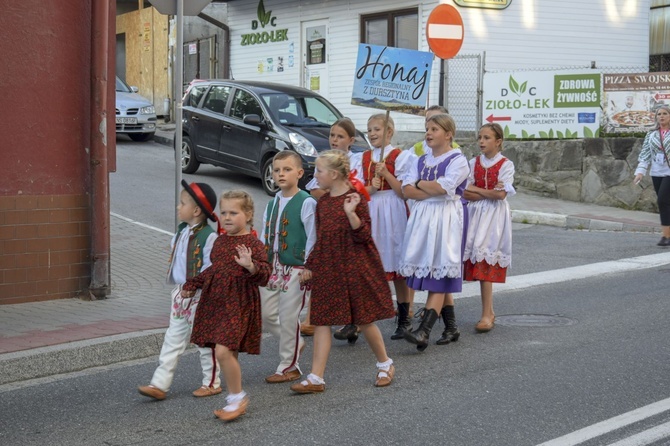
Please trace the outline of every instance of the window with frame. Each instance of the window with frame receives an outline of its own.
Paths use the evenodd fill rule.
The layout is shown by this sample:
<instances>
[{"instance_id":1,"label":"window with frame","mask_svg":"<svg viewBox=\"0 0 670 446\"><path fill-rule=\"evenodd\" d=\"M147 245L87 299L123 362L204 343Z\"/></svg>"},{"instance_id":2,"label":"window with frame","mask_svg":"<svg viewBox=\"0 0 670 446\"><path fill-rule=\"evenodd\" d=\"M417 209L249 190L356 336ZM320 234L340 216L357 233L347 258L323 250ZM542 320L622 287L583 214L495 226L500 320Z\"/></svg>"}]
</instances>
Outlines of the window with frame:
<instances>
[{"instance_id":1,"label":"window with frame","mask_svg":"<svg viewBox=\"0 0 670 446\"><path fill-rule=\"evenodd\" d=\"M419 30L419 20L417 8L406 9L365 15L361 15L361 32L360 39L361 43L418 50Z\"/></svg>"}]
</instances>

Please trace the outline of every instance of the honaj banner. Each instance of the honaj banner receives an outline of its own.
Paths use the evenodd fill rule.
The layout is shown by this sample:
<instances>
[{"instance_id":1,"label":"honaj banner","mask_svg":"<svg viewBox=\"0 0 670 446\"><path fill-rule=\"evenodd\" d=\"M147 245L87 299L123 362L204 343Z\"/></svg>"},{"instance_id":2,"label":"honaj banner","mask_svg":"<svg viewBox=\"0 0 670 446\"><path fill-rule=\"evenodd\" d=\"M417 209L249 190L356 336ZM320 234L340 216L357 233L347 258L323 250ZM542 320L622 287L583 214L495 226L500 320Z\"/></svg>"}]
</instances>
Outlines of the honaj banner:
<instances>
[{"instance_id":1,"label":"honaj banner","mask_svg":"<svg viewBox=\"0 0 670 446\"><path fill-rule=\"evenodd\" d=\"M422 115L426 107L430 77L434 55L428 52L365 44L360 44L358 53L351 104L367 107L409 114Z\"/></svg>"}]
</instances>

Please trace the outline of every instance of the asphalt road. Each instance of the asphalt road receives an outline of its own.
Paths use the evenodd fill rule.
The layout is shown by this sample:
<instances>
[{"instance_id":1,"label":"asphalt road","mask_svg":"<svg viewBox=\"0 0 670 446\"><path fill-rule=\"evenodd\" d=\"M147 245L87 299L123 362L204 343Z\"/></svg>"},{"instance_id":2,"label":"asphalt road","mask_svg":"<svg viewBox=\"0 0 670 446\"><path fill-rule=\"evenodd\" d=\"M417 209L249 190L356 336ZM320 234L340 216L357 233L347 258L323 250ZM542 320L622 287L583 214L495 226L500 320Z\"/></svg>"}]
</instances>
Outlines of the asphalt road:
<instances>
[{"instance_id":1,"label":"asphalt road","mask_svg":"<svg viewBox=\"0 0 670 446\"><path fill-rule=\"evenodd\" d=\"M267 385L262 379L275 369L277 342L271 337L264 339L262 356L240 355L245 387L251 398L249 414L227 425L214 418L212 411L224 405L223 395L199 400L190 395L198 385L200 373L196 355L187 352L180 364L168 399L159 403L138 395L136 386L147 383L156 365L156 358L27 383L23 388L0 393L0 445L187 445L250 444L273 445L364 445L409 444L494 445L535 445L557 439L552 445L670 444L670 386L670 347L667 334L667 302L670 265L645 269L611 274L606 268L586 279L565 281L495 295L495 307L499 322L490 334L475 334L473 328L481 312L477 297L457 299L456 315L463 334L458 342L445 346L430 345L423 354L404 341L387 341L387 348L397 367L396 381L388 388L374 389L374 358L363 339L353 347L335 340L326 373L327 391L320 395L292 395L287 384ZM513 276L542 271L549 277L558 269L659 253L655 235L576 231L516 224L514 234ZM112 212L170 231L173 217L172 191L171 150L152 144L125 143L119 140L118 173L112 176ZM209 181L216 190L238 186L253 192L260 210L267 201L257 180L244 178L221 169L204 168L188 180ZM387 340L394 328L392 319L378 324ZM312 350L309 339L302 364L308 372ZM437 323L432 337L435 341L443 326Z\"/></svg>"}]
</instances>

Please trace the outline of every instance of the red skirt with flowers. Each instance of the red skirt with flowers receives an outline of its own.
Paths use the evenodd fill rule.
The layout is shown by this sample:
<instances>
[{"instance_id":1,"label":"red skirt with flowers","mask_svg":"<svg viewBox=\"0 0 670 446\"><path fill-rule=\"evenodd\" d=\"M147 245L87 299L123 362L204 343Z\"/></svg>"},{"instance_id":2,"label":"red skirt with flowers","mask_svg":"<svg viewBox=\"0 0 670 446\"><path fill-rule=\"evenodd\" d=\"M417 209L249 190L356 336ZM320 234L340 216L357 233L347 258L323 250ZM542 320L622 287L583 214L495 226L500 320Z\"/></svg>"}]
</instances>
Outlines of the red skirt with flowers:
<instances>
[{"instance_id":1,"label":"red skirt with flowers","mask_svg":"<svg viewBox=\"0 0 670 446\"><path fill-rule=\"evenodd\" d=\"M464 281L484 281L496 283L504 283L506 280L506 274L507 268L501 267L498 263L491 265L484 261L473 263L469 260L467 260L464 265Z\"/></svg>"}]
</instances>

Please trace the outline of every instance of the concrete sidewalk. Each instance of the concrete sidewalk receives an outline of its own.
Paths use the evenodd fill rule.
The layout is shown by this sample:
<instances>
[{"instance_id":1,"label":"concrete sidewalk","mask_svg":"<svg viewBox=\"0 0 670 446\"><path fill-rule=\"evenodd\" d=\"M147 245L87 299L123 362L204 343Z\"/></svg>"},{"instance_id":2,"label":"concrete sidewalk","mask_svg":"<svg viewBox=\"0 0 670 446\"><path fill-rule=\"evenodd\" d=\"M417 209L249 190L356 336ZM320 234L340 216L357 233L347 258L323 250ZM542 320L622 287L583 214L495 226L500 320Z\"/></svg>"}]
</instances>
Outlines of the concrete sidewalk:
<instances>
[{"instance_id":1,"label":"concrete sidewalk","mask_svg":"<svg viewBox=\"0 0 670 446\"><path fill-rule=\"evenodd\" d=\"M108 299L96 301L72 299L0 306L0 385L69 372L157 355L160 349L170 310L170 286L165 283L170 235L116 215L111 215L111 260L112 292ZM513 220L520 223L542 224L570 228L595 230L655 232L659 230L659 218L657 214L570 202L519 193L509 200L513 213Z\"/></svg>"}]
</instances>

